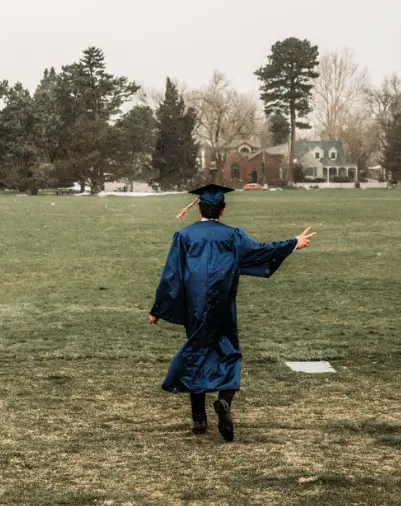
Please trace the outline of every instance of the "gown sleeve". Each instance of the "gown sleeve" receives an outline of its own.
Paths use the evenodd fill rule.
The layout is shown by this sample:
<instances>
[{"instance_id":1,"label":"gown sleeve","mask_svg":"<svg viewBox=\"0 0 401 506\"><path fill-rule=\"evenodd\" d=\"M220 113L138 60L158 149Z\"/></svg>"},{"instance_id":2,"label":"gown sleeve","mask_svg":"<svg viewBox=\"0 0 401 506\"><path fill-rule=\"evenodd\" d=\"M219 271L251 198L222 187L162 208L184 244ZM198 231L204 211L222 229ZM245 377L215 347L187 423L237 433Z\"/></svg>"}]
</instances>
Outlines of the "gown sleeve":
<instances>
[{"instance_id":1,"label":"gown sleeve","mask_svg":"<svg viewBox=\"0 0 401 506\"><path fill-rule=\"evenodd\" d=\"M240 274L244 275L267 278L271 277L275 273L286 258L296 249L297 243L297 239L293 239L268 243L264 243L256 242L241 229L236 229L236 236L237 250L239 255L240 269Z\"/></svg>"},{"instance_id":2,"label":"gown sleeve","mask_svg":"<svg viewBox=\"0 0 401 506\"><path fill-rule=\"evenodd\" d=\"M178 231L174 236L172 243L162 274L156 293L155 301L150 314L160 319L179 325L185 325L186 321L186 298L184 282L186 255L186 251L184 239Z\"/></svg>"}]
</instances>

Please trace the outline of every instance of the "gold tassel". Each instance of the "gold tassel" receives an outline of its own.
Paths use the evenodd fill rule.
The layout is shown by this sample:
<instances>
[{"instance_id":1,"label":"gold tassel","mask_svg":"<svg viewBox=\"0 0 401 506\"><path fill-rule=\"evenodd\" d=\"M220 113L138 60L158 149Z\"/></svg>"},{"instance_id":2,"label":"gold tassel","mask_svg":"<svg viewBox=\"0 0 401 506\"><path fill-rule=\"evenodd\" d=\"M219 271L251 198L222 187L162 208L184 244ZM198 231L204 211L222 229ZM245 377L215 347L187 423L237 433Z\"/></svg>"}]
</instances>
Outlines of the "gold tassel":
<instances>
[{"instance_id":1,"label":"gold tassel","mask_svg":"<svg viewBox=\"0 0 401 506\"><path fill-rule=\"evenodd\" d=\"M199 197L198 197L193 201L180 212L176 217L178 219L182 220L186 217L185 216L192 206L193 206L199 201Z\"/></svg>"}]
</instances>

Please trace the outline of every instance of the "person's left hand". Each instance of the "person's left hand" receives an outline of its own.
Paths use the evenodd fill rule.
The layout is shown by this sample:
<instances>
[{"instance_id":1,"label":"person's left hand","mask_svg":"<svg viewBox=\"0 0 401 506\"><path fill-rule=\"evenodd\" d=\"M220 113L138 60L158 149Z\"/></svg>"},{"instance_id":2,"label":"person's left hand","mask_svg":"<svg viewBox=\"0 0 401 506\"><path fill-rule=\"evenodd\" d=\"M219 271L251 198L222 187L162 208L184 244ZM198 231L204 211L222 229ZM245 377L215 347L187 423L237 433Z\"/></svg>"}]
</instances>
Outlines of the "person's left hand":
<instances>
[{"instance_id":1,"label":"person's left hand","mask_svg":"<svg viewBox=\"0 0 401 506\"><path fill-rule=\"evenodd\" d=\"M310 232L311 228L312 227L308 227L303 233L298 236L297 237L297 249L303 249L309 246L310 242L310 239L316 235L316 232Z\"/></svg>"},{"instance_id":2,"label":"person's left hand","mask_svg":"<svg viewBox=\"0 0 401 506\"><path fill-rule=\"evenodd\" d=\"M152 315L149 315L149 323L152 325L157 325L158 322L158 318Z\"/></svg>"}]
</instances>

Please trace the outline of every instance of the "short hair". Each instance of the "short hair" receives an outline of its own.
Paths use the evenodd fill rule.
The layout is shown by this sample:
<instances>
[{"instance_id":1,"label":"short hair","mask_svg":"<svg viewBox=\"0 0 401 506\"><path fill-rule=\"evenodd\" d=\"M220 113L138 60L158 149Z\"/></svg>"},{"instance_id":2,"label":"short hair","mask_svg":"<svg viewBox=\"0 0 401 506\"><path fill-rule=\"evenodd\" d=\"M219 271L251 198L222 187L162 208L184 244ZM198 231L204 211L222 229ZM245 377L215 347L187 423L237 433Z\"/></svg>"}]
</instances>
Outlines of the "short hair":
<instances>
[{"instance_id":1,"label":"short hair","mask_svg":"<svg viewBox=\"0 0 401 506\"><path fill-rule=\"evenodd\" d=\"M225 203L222 203L218 205L217 206L202 202L200 202L199 205L200 212L202 217L208 219L212 219L216 220L220 217L222 212L225 208Z\"/></svg>"}]
</instances>

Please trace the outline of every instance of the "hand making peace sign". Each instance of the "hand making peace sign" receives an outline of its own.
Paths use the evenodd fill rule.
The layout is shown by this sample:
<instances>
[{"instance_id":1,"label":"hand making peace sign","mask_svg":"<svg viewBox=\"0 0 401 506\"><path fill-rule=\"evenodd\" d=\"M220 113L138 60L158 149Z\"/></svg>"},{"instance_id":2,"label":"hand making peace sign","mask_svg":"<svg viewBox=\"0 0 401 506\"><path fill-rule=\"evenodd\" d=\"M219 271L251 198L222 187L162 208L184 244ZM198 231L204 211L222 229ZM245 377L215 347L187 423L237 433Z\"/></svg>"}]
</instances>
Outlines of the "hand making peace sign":
<instances>
[{"instance_id":1,"label":"hand making peace sign","mask_svg":"<svg viewBox=\"0 0 401 506\"><path fill-rule=\"evenodd\" d=\"M297 245L297 249L302 249L308 247L310 243L310 239L316 235L316 232L314 232L310 233L311 227L308 227L303 233L296 237L298 242Z\"/></svg>"}]
</instances>

